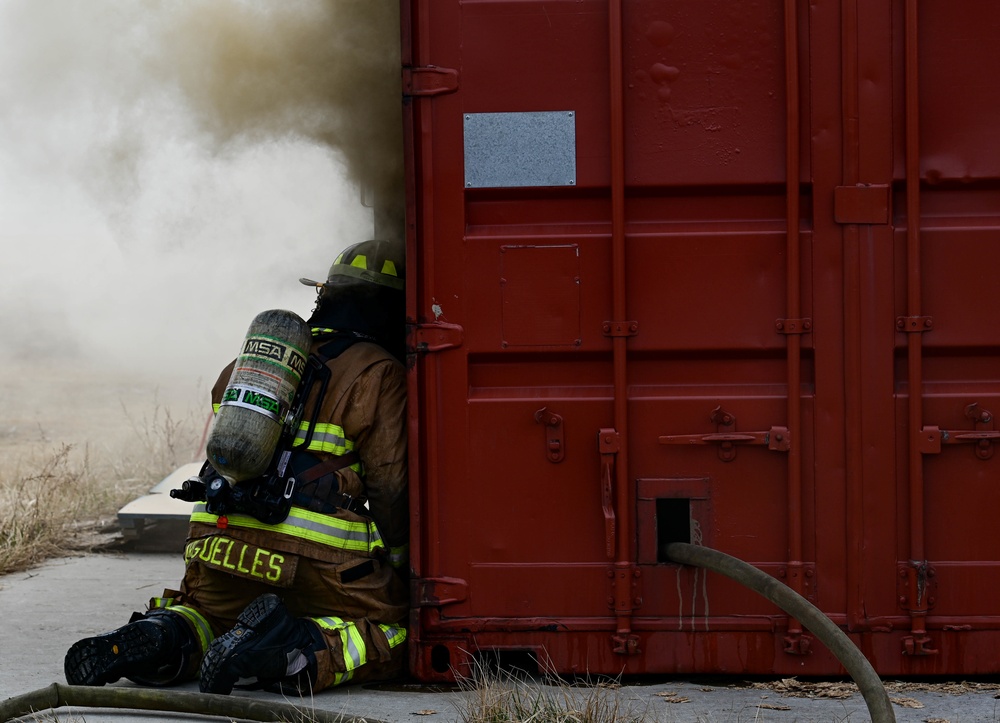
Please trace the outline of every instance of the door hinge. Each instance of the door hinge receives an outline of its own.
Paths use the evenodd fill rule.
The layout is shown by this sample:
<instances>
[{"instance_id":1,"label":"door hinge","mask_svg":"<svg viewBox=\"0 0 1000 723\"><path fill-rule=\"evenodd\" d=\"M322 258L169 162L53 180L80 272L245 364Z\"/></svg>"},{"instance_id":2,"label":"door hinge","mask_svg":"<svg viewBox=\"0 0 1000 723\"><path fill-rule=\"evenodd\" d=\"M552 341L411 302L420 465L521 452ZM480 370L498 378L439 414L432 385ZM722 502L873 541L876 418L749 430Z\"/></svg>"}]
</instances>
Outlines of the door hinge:
<instances>
[{"instance_id":1,"label":"door hinge","mask_svg":"<svg viewBox=\"0 0 1000 723\"><path fill-rule=\"evenodd\" d=\"M468 584L464 579L445 577L438 578L418 578L412 582L412 593L411 597L417 607L439 607L465 601L468 596Z\"/></svg>"},{"instance_id":2,"label":"door hinge","mask_svg":"<svg viewBox=\"0 0 1000 723\"><path fill-rule=\"evenodd\" d=\"M464 339L464 329L459 325L441 322L422 324L408 324L407 352L425 353L437 352L462 346Z\"/></svg>"},{"instance_id":3,"label":"door hinge","mask_svg":"<svg viewBox=\"0 0 1000 723\"><path fill-rule=\"evenodd\" d=\"M454 69L435 66L419 66L417 67L403 67L402 72L402 87L404 96L433 96L455 92L458 88L458 71Z\"/></svg>"}]
</instances>

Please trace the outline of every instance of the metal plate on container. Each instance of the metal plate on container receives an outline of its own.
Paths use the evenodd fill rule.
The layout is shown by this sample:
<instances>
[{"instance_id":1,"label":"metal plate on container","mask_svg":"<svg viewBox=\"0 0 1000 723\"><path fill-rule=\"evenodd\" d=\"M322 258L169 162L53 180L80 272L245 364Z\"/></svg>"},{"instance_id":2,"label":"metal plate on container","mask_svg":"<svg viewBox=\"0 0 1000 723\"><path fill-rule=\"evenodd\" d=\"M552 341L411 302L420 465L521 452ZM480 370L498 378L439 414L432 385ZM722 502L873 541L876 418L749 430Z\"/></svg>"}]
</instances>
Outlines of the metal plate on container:
<instances>
[{"instance_id":1,"label":"metal plate on container","mask_svg":"<svg viewBox=\"0 0 1000 723\"><path fill-rule=\"evenodd\" d=\"M571 111L539 112L469 113L464 115L465 185L469 188L551 186L573 186L576 182L576 145L575 112Z\"/></svg>"}]
</instances>

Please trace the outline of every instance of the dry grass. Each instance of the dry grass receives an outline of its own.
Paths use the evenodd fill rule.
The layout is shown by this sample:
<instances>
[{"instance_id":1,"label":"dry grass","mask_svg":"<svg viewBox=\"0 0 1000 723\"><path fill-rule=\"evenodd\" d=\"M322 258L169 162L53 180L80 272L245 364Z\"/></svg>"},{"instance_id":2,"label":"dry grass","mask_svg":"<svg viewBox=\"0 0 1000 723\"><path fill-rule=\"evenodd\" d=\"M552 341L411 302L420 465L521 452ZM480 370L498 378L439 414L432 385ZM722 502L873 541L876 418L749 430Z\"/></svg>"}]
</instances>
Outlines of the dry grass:
<instances>
[{"instance_id":1,"label":"dry grass","mask_svg":"<svg viewBox=\"0 0 1000 723\"><path fill-rule=\"evenodd\" d=\"M546 673L541 680L519 670L500 670L482 665L476 668L470 677L464 678L456 674L456 678L465 694L458 710L462 723L651 723L657 718L650 714L644 702L622 695L616 682L601 682L578 685L571 684L553 673Z\"/></svg>"},{"instance_id":2,"label":"dry grass","mask_svg":"<svg viewBox=\"0 0 1000 723\"><path fill-rule=\"evenodd\" d=\"M157 406L151 416L134 419L124 412L132 433L120 443L110 446L88 442L84 444L33 445L20 450L17 457L0 466L0 575L26 569L53 557L102 547L115 539L115 513L122 505L150 488L178 466L193 459L200 441L203 423L192 414L177 419L167 410Z\"/></svg>"}]
</instances>

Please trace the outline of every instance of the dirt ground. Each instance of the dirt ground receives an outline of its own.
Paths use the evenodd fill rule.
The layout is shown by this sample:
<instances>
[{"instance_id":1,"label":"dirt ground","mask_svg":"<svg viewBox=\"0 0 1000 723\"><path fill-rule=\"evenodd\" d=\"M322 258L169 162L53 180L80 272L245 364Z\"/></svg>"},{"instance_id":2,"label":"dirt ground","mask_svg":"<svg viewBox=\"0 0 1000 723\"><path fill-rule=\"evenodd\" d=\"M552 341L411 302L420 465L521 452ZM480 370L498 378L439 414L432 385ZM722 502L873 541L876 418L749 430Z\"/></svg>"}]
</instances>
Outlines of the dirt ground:
<instances>
[{"instance_id":1,"label":"dirt ground","mask_svg":"<svg viewBox=\"0 0 1000 723\"><path fill-rule=\"evenodd\" d=\"M151 375L142 371L101 368L83 362L20 358L0 360L5 379L0 407L0 458L8 463L67 443L77 449L89 449L92 454L114 453L143 436L157 434L169 420L172 425L196 430L199 437L209 413L207 385L202 380L184 375Z\"/></svg>"}]
</instances>

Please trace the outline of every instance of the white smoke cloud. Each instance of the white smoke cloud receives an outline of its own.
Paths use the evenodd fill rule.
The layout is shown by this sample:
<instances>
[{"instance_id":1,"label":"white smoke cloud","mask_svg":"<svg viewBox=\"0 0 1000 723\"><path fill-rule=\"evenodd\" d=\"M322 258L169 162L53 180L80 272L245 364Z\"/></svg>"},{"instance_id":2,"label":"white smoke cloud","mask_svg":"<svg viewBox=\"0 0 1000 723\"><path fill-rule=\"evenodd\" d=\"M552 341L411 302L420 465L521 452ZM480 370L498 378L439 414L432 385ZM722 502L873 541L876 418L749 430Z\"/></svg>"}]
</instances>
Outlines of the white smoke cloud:
<instances>
[{"instance_id":1,"label":"white smoke cloud","mask_svg":"<svg viewBox=\"0 0 1000 723\"><path fill-rule=\"evenodd\" d=\"M270 4L232 0L0 0L0 249L4 274L0 286L0 322L8 355L63 355L110 364L211 376L234 354L253 315L266 308L288 308L304 316L312 309L313 293L297 283L298 276L322 277L337 249L372 236L372 210L362 207L360 184L389 199L398 192L402 169L398 134L398 22L394 0L284 0ZM386 92L373 92L366 79L376 77Z\"/></svg>"}]
</instances>

